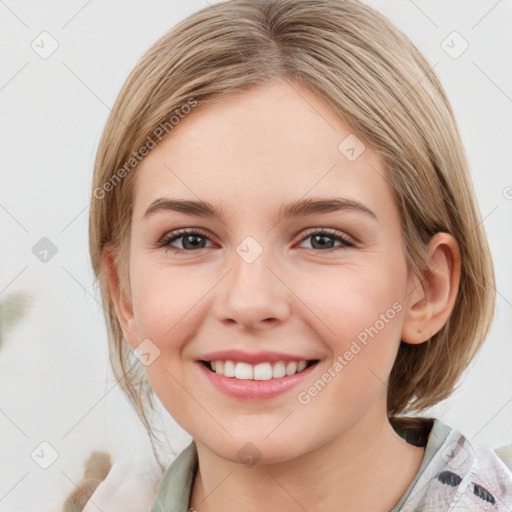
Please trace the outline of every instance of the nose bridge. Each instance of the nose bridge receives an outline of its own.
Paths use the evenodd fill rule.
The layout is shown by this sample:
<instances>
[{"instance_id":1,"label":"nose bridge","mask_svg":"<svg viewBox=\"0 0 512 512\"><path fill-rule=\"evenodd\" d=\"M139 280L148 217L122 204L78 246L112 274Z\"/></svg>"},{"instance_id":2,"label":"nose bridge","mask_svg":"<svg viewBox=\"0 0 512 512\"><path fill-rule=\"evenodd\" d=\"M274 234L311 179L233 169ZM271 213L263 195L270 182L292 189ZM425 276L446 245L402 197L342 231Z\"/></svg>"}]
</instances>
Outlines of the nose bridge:
<instances>
[{"instance_id":1,"label":"nose bridge","mask_svg":"<svg viewBox=\"0 0 512 512\"><path fill-rule=\"evenodd\" d=\"M256 329L260 326L267 325L270 320L281 321L289 314L288 294L285 286L273 268L277 267L272 257L272 251L261 244L252 236L248 236L236 247L230 262L231 271L229 276L225 281L222 296L217 300L216 313L220 321L232 320L248 328Z\"/></svg>"}]
</instances>

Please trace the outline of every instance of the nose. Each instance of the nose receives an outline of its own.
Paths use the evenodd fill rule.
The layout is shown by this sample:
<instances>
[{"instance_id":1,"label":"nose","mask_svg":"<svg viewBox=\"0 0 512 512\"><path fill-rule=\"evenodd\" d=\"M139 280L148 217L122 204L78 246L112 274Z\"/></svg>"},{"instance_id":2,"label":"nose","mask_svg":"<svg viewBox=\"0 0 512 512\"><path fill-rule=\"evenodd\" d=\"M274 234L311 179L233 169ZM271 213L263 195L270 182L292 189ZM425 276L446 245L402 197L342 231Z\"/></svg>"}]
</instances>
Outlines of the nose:
<instances>
[{"instance_id":1,"label":"nose","mask_svg":"<svg viewBox=\"0 0 512 512\"><path fill-rule=\"evenodd\" d=\"M214 304L214 311L217 319L224 323L238 324L243 329L253 331L263 330L274 327L286 320L290 313L290 303L291 293L279 271L279 266L267 256L267 251L263 251L253 262L236 253L232 259L233 266L227 277L219 283L221 287Z\"/></svg>"}]
</instances>

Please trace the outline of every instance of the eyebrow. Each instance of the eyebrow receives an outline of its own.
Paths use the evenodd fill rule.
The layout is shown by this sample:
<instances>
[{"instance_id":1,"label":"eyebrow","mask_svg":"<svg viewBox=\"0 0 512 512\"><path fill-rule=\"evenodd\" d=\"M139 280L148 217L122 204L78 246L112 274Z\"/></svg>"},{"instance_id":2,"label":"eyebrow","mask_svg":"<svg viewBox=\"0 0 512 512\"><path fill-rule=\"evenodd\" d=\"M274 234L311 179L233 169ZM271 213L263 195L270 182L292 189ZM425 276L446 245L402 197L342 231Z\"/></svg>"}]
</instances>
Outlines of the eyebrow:
<instances>
[{"instance_id":1,"label":"eyebrow","mask_svg":"<svg viewBox=\"0 0 512 512\"><path fill-rule=\"evenodd\" d=\"M377 218L376 214L360 202L344 198L308 198L281 205L279 212L281 218L287 218L329 213L340 211L354 211L362 213L376 220ZM223 206L217 211L212 204L206 201L196 200L189 200L162 198L159 198L152 202L144 215L144 219L158 212L165 211L173 211L195 216L206 217L224 217L225 211Z\"/></svg>"}]
</instances>

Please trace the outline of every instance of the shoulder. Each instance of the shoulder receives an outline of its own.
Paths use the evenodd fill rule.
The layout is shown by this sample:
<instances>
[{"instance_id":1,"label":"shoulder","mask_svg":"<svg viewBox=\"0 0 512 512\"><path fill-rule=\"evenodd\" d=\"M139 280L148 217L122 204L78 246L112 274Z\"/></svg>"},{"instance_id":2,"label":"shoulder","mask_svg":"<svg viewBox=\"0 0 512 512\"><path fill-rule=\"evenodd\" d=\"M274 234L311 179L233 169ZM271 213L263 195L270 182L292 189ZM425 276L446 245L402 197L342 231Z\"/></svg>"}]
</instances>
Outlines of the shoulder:
<instances>
[{"instance_id":1,"label":"shoulder","mask_svg":"<svg viewBox=\"0 0 512 512\"><path fill-rule=\"evenodd\" d=\"M155 496L152 512L162 512L166 510L188 510L189 500L191 490L198 467L198 459L197 448L193 440L175 459L167 469L161 480Z\"/></svg>"},{"instance_id":2,"label":"shoulder","mask_svg":"<svg viewBox=\"0 0 512 512\"><path fill-rule=\"evenodd\" d=\"M151 451L132 454L114 463L105 479L98 485L85 506L82 512L96 512L100 510L104 512L149 512L156 494L157 489L163 474L162 470Z\"/></svg>"},{"instance_id":3,"label":"shoulder","mask_svg":"<svg viewBox=\"0 0 512 512\"><path fill-rule=\"evenodd\" d=\"M507 467L508 469L512 471L512 442L511 444L502 446L493 450L494 452Z\"/></svg>"},{"instance_id":4,"label":"shoulder","mask_svg":"<svg viewBox=\"0 0 512 512\"><path fill-rule=\"evenodd\" d=\"M462 456L467 458L466 462L460 461L460 468L450 466L449 459L445 471L437 477L441 481L452 478L452 474L458 475L457 481L460 487L459 491L460 503L480 507L483 511L488 509L484 507L492 507L492 510L512 510L512 470L498 455L495 451L479 443L469 440L459 432L453 431L455 435L453 442L459 443L465 451Z\"/></svg>"},{"instance_id":5,"label":"shoulder","mask_svg":"<svg viewBox=\"0 0 512 512\"><path fill-rule=\"evenodd\" d=\"M496 492L498 497L504 499L509 507L512 507L512 469L510 465L511 461L501 457L500 454L503 454L503 447L498 451L486 447L480 444L468 441L469 446L474 450L475 458L477 462L475 472L475 479L485 483Z\"/></svg>"},{"instance_id":6,"label":"shoulder","mask_svg":"<svg viewBox=\"0 0 512 512\"><path fill-rule=\"evenodd\" d=\"M466 510L483 510L506 511L512 509L512 471L495 451L473 440L435 418L429 436L426 450L430 449L431 457L416 484L417 493L413 493L401 511L414 511L431 510L448 506ZM499 454L508 452L501 447Z\"/></svg>"}]
</instances>

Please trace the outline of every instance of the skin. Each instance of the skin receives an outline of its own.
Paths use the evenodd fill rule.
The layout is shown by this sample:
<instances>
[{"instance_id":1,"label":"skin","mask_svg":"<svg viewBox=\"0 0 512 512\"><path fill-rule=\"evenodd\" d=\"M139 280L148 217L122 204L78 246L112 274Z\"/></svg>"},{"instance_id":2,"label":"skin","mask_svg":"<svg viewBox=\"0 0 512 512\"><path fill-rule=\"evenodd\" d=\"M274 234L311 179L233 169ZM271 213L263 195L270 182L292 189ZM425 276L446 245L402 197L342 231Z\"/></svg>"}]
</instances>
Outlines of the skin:
<instances>
[{"instance_id":1,"label":"skin","mask_svg":"<svg viewBox=\"0 0 512 512\"><path fill-rule=\"evenodd\" d=\"M383 160L369 145L357 159L351 162L337 147L352 131L315 93L284 81L277 81L197 107L138 166L136 179L129 266L130 286L128 297L120 295L111 246L104 250L104 264L110 276L110 290L125 339L134 349L146 338L157 346L161 354L144 369L152 386L167 411L196 441L200 466L192 489L190 505L199 511L270 510L304 511L388 511L399 501L421 464L424 448L410 445L395 433L386 416L386 385L401 339L408 343L424 343L444 325L453 307L461 273L457 241L448 234L439 233L429 242L429 272L417 277L407 271L399 213L389 185ZM208 383L196 361L205 352L234 348L249 352L278 351L320 360L304 384L270 400L242 400L226 396ZM396 302L400 310L307 405L299 402L296 394L311 387L363 330L372 325ZM342 197L364 203L378 218L353 210L340 211L279 220L279 205L306 197ZM205 200L225 210L223 218L204 218L171 211L160 211L143 218L151 202L162 197ZM171 246L189 252L178 254L156 245L165 235L180 228L200 228L199 250L180 237ZM335 238L328 238L326 249L316 243L309 228L329 228L358 243L349 248ZM264 252L249 265L235 250L247 236L253 237ZM255 445L262 456L254 466L245 465L236 454L248 441Z\"/></svg>"}]
</instances>

